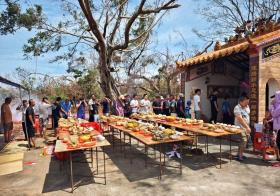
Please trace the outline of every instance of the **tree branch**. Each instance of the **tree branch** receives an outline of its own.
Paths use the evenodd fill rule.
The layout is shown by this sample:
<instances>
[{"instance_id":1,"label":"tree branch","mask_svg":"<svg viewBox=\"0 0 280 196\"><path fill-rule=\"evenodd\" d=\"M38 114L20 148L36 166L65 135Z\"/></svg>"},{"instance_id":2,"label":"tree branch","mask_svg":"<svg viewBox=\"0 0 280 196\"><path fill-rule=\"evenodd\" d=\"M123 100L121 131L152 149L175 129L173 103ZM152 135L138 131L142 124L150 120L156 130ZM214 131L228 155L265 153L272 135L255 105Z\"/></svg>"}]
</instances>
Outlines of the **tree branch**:
<instances>
[{"instance_id":1,"label":"tree branch","mask_svg":"<svg viewBox=\"0 0 280 196\"><path fill-rule=\"evenodd\" d=\"M147 14L158 13L163 10L167 10L179 7L179 5L178 4L174 4L176 0L170 0L166 3L159 7L152 9L146 9L144 10L143 8L146 1L147 0L141 0L140 4L138 8L130 18L127 23L125 27L124 36L124 42L115 46L111 49L112 51L117 50L122 50L127 48L129 44L130 40L130 31L133 24L138 17L138 16Z\"/></svg>"}]
</instances>

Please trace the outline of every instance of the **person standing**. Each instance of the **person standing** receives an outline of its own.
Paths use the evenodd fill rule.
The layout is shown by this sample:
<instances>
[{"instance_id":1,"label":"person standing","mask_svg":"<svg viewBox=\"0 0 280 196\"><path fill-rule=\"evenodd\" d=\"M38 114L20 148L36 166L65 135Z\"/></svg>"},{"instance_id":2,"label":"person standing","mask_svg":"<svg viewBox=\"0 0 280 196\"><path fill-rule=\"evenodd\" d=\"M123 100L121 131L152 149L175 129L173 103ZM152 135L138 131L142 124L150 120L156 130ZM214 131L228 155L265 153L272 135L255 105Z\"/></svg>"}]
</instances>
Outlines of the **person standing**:
<instances>
[{"instance_id":1,"label":"person standing","mask_svg":"<svg viewBox=\"0 0 280 196\"><path fill-rule=\"evenodd\" d=\"M278 91L275 93L275 97L271 104L271 113L273 120L273 129L276 136L276 147L277 145L276 152L276 156L278 161L280 161L280 156L279 152L280 148L280 91Z\"/></svg>"},{"instance_id":2,"label":"person standing","mask_svg":"<svg viewBox=\"0 0 280 196\"><path fill-rule=\"evenodd\" d=\"M240 134L241 138L238 149L237 160L242 161L243 161L245 157L243 155L249 137L251 132L250 123L250 114L248 109L249 105L249 98L246 96L242 96L239 100L239 104L235 106L234 111L235 121L235 125L236 125L242 128L242 133Z\"/></svg>"},{"instance_id":3,"label":"person standing","mask_svg":"<svg viewBox=\"0 0 280 196\"><path fill-rule=\"evenodd\" d=\"M84 119L85 119L85 113L87 104L84 98L80 98L80 99L76 105L77 109L77 118Z\"/></svg>"},{"instance_id":4,"label":"person standing","mask_svg":"<svg viewBox=\"0 0 280 196\"><path fill-rule=\"evenodd\" d=\"M176 111L176 106L177 102L174 95L171 95L170 98L170 110L171 116L177 116Z\"/></svg>"},{"instance_id":5,"label":"person standing","mask_svg":"<svg viewBox=\"0 0 280 196\"><path fill-rule=\"evenodd\" d=\"M132 114L135 113L137 113L139 108L139 103L137 99L137 95L135 94L134 94L130 103L130 106Z\"/></svg>"},{"instance_id":6,"label":"person standing","mask_svg":"<svg viewBox=\"0 0 280 196\"><path fill-rule=\"evenodd\" d=\"M189 99L186 104L185 112L186 116L186 118L191 119L191 102Z\"/></svg>"},{"instance_id":7,"label":"person standing","mask_svg":"<svg viewBox=\"0 0 280 196\"><path fill-rule=\"evenodd\" d=\"M103 109L102 112L103 110L103 115L108 116L109 116L110 112L110 107L111 99L110 101L109 97L105 96L102 102Z\"/></svg>"},{"instance_id":8,"label":"person standing","mask_svg":"<svg viewBox=\"0 0 280 196\"><path fill-rule=\"evenodd\" d=\"M169 116L170 116L170 99L169 95L166 95L164 101L163 99L162 108L163 108L162 111L164 115Z\"/></svg>"},{"instance_id":9,"label":"person standing","mask_svg":"<svg viewBox=\"0 0 280 196\"><path fill-rule=\"evenodd\" d=\"M71 116L71 112L72 104L70 100L68 99L70 98L66 98L64 102L63 100L61 103L62 114L63 118L67 118L66 119L70 116Z\"/></svg>"},{"instance_id":10,"label":"person standing","mask_svg":"<svg viewBox=\"0 0 280 196\"><path fill-rule=\"evenodd\" d=\"M130 97L127 93L127 95L125 95L124 106L124 115L125 117L129 117L131 114L130 101Z\"/></svg>"},{"instance_id":11,"label":"person standing","mask_svg":"<svg viewBox=\"0 0 280 196\"><path fill-rule=\"evenodd\" d=\"M142 113L146 114L151 112L152 111L151 108L151 103L148 98L148 96L149 95L145 94L144 93L143 98L140 102L140 105L139 112Z\"/></svg>"},{"instance_id":12,"label":"person standing","mask_svg":"<svg viewBox=\"0 0 280 196\"><path fill-rule=\"evenodd\" d=\"M232 124L232 116L230 106L230 104L228 100L229 96L227 95L225 95L222 105L222 109L223 123L228 124Z\"/></svg>"},{"instance_id":13,"label":"person standing","mask_svg":"<svg viewBox=\"0 0 280 196\"><path fill-rule=\"evenodd\" d=\"M48 122L49 118L48 120L49 112L48 114L49 108L51 108L52 107L47 97L45 97L42 99L42 103L39 105L38 110L39 108L39 113L40 135L42 138L43 136L45 140L46 138L46 129Z\"/></svg>"},{"instance_id":14,"label":"person standing","mask_svg":"<svg viewBox=\"0 0 280 196\"><path fill-rule=\"evenodd\" d=\"M61 97L57 97L55 102L53 103L52 107L52 111L53 127L55 132L55 136L57 134L58 122L59 118L61 118L62 117L61 112L62 114L61 106L60 101L61 103Z\"/></svg>"},{"instance_id":15,"label":"person standing","mask_svg":"<svg viewBox=\"0 0 280 196\"><path fill-rule=\"evenodd\" d=\"M20 105L15 109L22 112L22 128L24 133L25 139L26 142L28 138L27 139L26 126L26 122L25 124L26 120L25 118L26 112L26 110L28 106L28 104L27 100L23 100L21 105Z\"/></svg>"},{"instance_id":16,"label":"person standing","mask_svg":"<svg viewBox=\"0 0 280 196\"><path fill-rule=\"evenodd\" d=\"M35 116L33 107L35 106L35 101L31 99L30 101L29 99L29 106L26 110L26 127L28 135L28 142L29 146L33 147L36 148L35 141ZM31 146L31 142L34 145L32 146Z\"/></svg>"},{"instance_id":17,"label":"person standing","mask_svg":"<svg viewBox=\"0 0 280 196\"><path fill-rule=\"evenodd\" d=\"M89 122L97 122L99 119L99 105L100 105L95 96L93 94L92 97L89 101L88 103L89 105Z\"/></svg>"},{"instance_id":18,"label":"person standing","mask_svg":"<svg viewBox=\"0 0 280 196\"><path fill-rule=\"evenodd\" d=\"M1 109L1 122L3 126L4 130L4 139L5 143L7 143L11 141L11 137L13 128L12 113L10 107L10 105L12 101L11 97L7 97L6 99L5 97L5 102L2 104Z\"/></svg>"},{"instance_id":19,"label":"person standing","mask_svg":"<svg viewBox=\"0 0 280 196\"><path fill-rule=\"evenodd\" d=\"M124 103L125 97L122 95L121 94L117 100L116 99L115 105L116 115L123 117L124 115Z\"/></svg>"},{"instance_id":20,"label":"person standing","mask_svg":"<svg viewBox=\"0 0 280 196\"><path fill-rule=\"evenodd\" d=\"M153 110L156 115L162 114L162 104L161 97L158 95L157 95L155 100L154 101L152 107L153 105Z\"/></svg>"},{"instance_id":21,"label":"person standing","mask_svg":"<svg viewBox=\"0 0 280 196\"><path fill-rule=\"evenodd\" d=\"M185 105L184 96L181 92L179 95L179 98L177 102L176 109L177 116L181 118L185 118L186 117L185 114Z\"/></svg>"},{"instance_id":22,"label":"person standing","mask_svg":"<svg viewBox=\"0 0 280 196\"><path fill-rule=\"evenodd\" d=\"M211 117L210 122L212 122L216 123L217 122L218 110L219 112L218 107L217 99L218 91L215 89L212 94L211 94L209 98L211 107Z\"/></svg>"},{"instance_id":23,"label":"person standing","mask_svg":"<svg viewBox=\"0 0 280 196\"><path fill-rule=\"evenodd\" d=\"M200 97L201 95L201 91L200 89L196 89L195 92L195 94L193 98L194 103L194 107L195 119L200 120L201 118L201 101Z\"/></svg>"}]
</instances>

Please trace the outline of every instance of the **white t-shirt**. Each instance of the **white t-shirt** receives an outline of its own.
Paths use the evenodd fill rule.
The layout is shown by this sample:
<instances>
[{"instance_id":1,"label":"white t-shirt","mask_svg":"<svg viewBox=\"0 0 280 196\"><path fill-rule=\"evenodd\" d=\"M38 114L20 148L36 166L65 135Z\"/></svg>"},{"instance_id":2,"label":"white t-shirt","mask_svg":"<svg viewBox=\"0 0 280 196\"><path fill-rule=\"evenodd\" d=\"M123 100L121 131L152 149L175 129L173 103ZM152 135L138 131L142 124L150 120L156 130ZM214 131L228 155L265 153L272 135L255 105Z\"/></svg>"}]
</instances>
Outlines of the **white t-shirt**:
<instances>
[{"instance_id":1,"label":"white t-shirt","mask_svg":"<svg viewBox=\"0 0 280 196\"><path fill-rule=\"evenodd\" d=\"M242 115L241 116L248 126L249 124L250 126L250 109L248 105L246 108L242 108L240 104L236 105L238 106L235 106L234 110L235 120L235 125L240 126L240 127L245 129L239 122L237 119L237 115L238 116Z\"/></svg>"},{"instance_id":2,"label":"white t-shirt","mask_svg":"<svg viewBox=\"0 0 280 196\"><path fill-rule=\"evenodd\" d=\"M200 111L199 103L200 101L200 96L199 95L195 95L193 98L194 102L194 111Z\"/></svg>"},{"instance_id":3,"label":"white t-shirt","mask_svg":"<svg viewBox=\"0 0 280 196\"><path fill-rule=\"evenodd\" d=\"M130 106L132 109L132 113L137 113L139 104L138 101L139 100L133 100L135 99L131 100L130 105Z\"/></svg>"},{"instance_id":4,"label":"white t-shirt","mask_svg":"<svg viewBox=\"0 0 280 196\"><path fill-rule=\"evenodd\" d=\"M140 107L139 112L146 113L150 112L151 106L151 102L148 100L142 99L140 102Z\"/></svg>"},{"instance_id":5,"label":"white t-shirt","mask_svg":"<svg viewBox=\"0 0 280 196\"><path fill-rule=\"evenodd\" d=\"M38 109L39 111L39 118L47 119L48 117L49 111L49 107L50 109L51 105L43 102L39 105Z\"/></svg>"}]
</instances>

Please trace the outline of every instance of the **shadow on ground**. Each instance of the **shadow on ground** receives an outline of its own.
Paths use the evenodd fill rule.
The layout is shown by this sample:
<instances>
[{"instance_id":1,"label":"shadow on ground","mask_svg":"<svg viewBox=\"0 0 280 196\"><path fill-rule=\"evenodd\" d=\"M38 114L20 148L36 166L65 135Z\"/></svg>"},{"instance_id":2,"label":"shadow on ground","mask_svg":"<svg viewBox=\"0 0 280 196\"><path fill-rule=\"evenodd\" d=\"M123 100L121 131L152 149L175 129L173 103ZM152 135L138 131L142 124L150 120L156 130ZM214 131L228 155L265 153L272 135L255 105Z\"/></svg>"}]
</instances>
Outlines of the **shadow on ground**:
<instances>
[{"instance_id":1,"label":"shadow on ground","mask_svg":"<svg viewBox=\"0 0 280 196\"><path fill-rule=\"evenodd\" d=\"M42 193L47 193L55 191L62 190L66 192L70 192L71 191L70 176L70 169L69 162L67 161L60 161L58 160L54 157L52 157L50 163L49 169L49 173L46 174L43 188ZM75 189L80 186L89 185L87 184L97 183L95 177L92 172L94 170L90 165L92 164L85 163L89 158L87 153L80 151L73 153L73 179L74 185L76 184Z\"/></svg>"}]
</instances>

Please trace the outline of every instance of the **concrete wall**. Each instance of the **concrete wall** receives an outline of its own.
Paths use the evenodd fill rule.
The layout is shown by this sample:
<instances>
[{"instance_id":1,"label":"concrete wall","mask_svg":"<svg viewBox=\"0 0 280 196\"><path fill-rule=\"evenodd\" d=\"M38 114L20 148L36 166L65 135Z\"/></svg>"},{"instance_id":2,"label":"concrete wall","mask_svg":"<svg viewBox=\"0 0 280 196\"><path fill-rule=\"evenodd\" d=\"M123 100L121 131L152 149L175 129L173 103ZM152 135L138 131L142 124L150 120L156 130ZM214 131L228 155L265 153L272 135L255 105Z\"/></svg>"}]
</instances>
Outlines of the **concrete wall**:
<instances>
[{"instance_id":1,"label":"concrete wall","mask_svg":"<svg viewBox=\"0 0 280 196\"><path fill-rule=\"evenodd\" d=\"M201 99L202 109L203 114L209 119L210 119L211 115L210 101L207 97L207 85L234 85L239 86L239 81L231 76L219 74L213 74L211 73L191 81L187 81L185 84L185 94L186 100L190 100L190 98L191 92L195 89L201 89L202 91ZM230 99L230 103L232 108L237 104L237 99ZM222 103L223 99L219 97L218 102L219 110L221 110ZM205 84L206 77L209 77L210 81L208 84ZM221 112L219 112L218 117L218 121L222 119L220 118L222 117ZM193 109L193 103L192 105L192 111Z\"/></svg>"},{"instance_id":2,"label":"concrete wall","mask_svg":"<svg viewBox=\"0 0 280 196\"><path fill-rule=\"evenodd\" d=\"M268 81L269 81L270 90L269 95L269 96L274 95L275 91L279 90L280 85L280 56L279 54L271 57L271 58L264 60L262 58L262 48L260 48L260 53L259 51L260 58L259 67L260 65L259 74L259 112L258 121L261 122L264 117L265 112L266 90L266 85ZM266 48L267 45L262 46ZM270 46L273 43L269 43Z\"/></svg>"}]
</instances>

